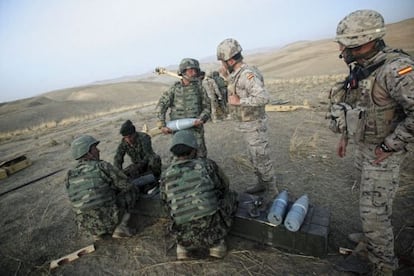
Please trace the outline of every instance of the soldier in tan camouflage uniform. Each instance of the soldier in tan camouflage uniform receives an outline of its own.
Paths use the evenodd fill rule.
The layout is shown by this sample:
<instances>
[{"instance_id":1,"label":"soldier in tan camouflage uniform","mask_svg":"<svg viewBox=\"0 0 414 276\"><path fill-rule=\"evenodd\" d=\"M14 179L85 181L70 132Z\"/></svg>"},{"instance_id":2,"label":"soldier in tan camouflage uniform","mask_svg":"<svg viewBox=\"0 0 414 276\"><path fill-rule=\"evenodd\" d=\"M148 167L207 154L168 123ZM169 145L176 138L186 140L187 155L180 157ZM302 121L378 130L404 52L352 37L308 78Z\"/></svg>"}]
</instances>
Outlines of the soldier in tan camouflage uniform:
<instances>
[{"instance_id":1,"label":"soldier in tan camouflage uniform","mask_svg":"<svg viewBox=\"0 0 414 276\"><path fill-rule=\"evenodd\" d=\"M202 84L208 95L210 99L211 103L211 119L214 124L218 121L218 115L217 113L219 108L219 103L223 101L222 96L222 95L216 82L216 81L209 76L206 76L206 72L202 71L200 73L200 78L202 82Z\"/></svg>"},{"instance_id":2,"label":"soldier in tan camouflage uniform","mask_svg":"<svg viewBox=\"0 0 414 276\"><path fill-rule=\"evenodd\" d=\"M196 118L194 125L195 126L190 129L196 137L199 145L198 157L207 157L207 150L204 137L204 129L203 124L209 120L211 111L211 103L209 98L199 79L200 66L197 60L190 58L184 58L180 63L178 71L178 75L182 77L182 80L175 83L170 89L163 93L157 104L157 116L158 120L157 125L164 134L171 134L172 130L166 126L166 115L168 108L170 111L169 116L171 120L175 120L189 118Z\"/></svg>"},{"instance_id":3,"label":"soldier in tan camouflage uniform","mask_svg":"<svg viewBox=\"0 0 414 276\"><path fill-rule=\"evenodd\" d=\"M350 14L340 21L337 27L337 33L336 40L339 44L340 56L350 68L350 74L345 81L332 89L330 94L331 106L330 116L331 120L331 129L342 134L337 149L337 154L341 157L345 157L349 136L354 139L356 146L356 164L361 171L360 188L360 214L364 238L367 244L368 256L369 260L373 265L373 275L392 275L392 271L397 269L398 261L394 253L394 236L391 222L392 204L399 185L399 174L400 164L406 154L406 145L414 140L414 61L409 55L400 50L387 47L382 39L385 34L384 21L383 17L375 11L369 10L358 10Z\"/></svg>"},{"instance_id":4,"label":"soldier in tan camouflage uniform","mask_svg":"<svg viewBox=\"0 0 414 276\"><path fill-rule=\"evenodd\" d=\"M228 77L228 98L229 112L235 120L239 122L237 130L242 133L247 144L251 160L258 178L258 183L245 191L248 193L255 194L264 193L265 200L271 200L278 192L275 181L273 163L270 157L269 147L267 133L267 116L265 112L265 105L270 101L270 96L264 86L264 81L260 72L255 68L248 65L243 62L242 49L240 45L236 40L229 38L221 42L217 48L217 59L221 61L223 67L222 72L226 71L230 74Z\"/></svg>"},{"instance_id":5,"label":"soldier in tan camouflage uniform","mask_svg":"<svg viewBox=\"0 0 414 276\"><path fill-rule=\"evenodd\" d=\"M126 175L106 161L100 160L99 150L97 146L100 142L93 137L86 134L75 139L71 145L72 155L74 159L78 160L76 167L68 171L65 181L65 185L76 216L75 218L79 227L93 236L96 241L104 235L109 234L114 238L129 237L136 232L127 226L130 216L128 212L134 205L136 194L135 188L129 183Z\"/></svg>"},{"instance_id":6,"label":"soldier in tan camouflage uniform","mask_svg":"<svg viewBox=\"0 0 414 276\"><path fill-rule=\"evenodd\" d=\"M171 150L175 157L174 161L162 174L160 189L162 198L171 216L172 222L171 229L176 239L177 245L177 260L188 259L190 251L195 249L208 248L210 257L223 258L227 251L224 239L228 233L233 221L233 216L237 208L237 194L229 189L229 181L224 173L213 160L206 158L196 158L198 145L195 137L190 130L182 130L175 133L172 141Z\"/></svg>"}]
</instances>

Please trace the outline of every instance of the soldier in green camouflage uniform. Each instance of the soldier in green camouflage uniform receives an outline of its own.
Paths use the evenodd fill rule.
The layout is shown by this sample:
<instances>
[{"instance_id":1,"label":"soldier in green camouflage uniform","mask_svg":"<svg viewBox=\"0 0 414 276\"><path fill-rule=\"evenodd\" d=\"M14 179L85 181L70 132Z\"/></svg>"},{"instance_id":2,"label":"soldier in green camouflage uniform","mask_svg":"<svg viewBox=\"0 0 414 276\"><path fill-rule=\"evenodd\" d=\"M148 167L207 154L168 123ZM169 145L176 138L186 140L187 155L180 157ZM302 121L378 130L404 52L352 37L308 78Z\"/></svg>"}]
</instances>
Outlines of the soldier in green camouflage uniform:
<instances>
[{"instance_id":1,"label":"soldier in green camouflage uniform","mask_svg":"<svg viewBox=\"0 0 414 276\"><path fill-rule=\"evenodd\" d=\"M248 193L255 194L263 193L266 201L270 201L278 192L275 181L273 163L270 157L269 146L267 134L267 116L265 110L265 105L270 101L270 96L264 86L264 82L263 77L257 69L248 65L243 62L242 49L240 45L236 40L229 38L221 42L217 48L217 59L221 61L223 69L230 73L228 77L228 97L229 111L233 118L239 122L237 130L243 134L248 147L250 158L255 170L258 179L258 183L245 191Z\"/></svg>"},{"instance_id":2,"label":"soldier in green camouflage uniform","mask_svg":"<svg viewBox=\"0 0 414 276\"><path fill-rule=\"evenodd\" d=\"M229 189L229 181L224 173L213 160L206 158L196 158L198 148L196 139L191 131L181 130L174 135L172 143L171 150L175 157L174 161L167 170L163 172L160 186L161 192L161 197L165 203L172 219L171 231L175 235L177 244L177 259L186 259L190 250L208 248L210 256L221 258L226 255L226 247L224 239L230 229L237 206L237 194Z\"/></svg>"},{"instance_id":3,"label":"soldier in green camouflage uniform","mask_svg":"<svg viewBox=\"0 0 414 276\"><path fill-rule=\"evenodd\" d=\"M354 139L356 146L356 164L361 171L360 194L360 213L363 231L367 245L369 261L374 265L373 275L392 275L392 271L397 269L398 261L394 253L394 238L391 220L393 200L399 185L399 174L400 164L406 154L406 145L414 140L414 62L412 58L401 50L393 49L386 46L382 38L385 34L384 21L383 17L375 11L369 10L358 10L348 15L338 23L336 40L339 45L341 56L350 68L350 74L345 81L332 89L330 94L331 108L329 116L331 120L330 129L342 134L337 149L337 154L341 157L345 156L349 136Z\"/></svg>"},{"instance_id":4,"label":"soldier in green camouflage uniform","mask_svg":"<svg viewBox=\"0 0 414 276\"><path fill-rule=\"evenodd\" d=\"M75 218L79 227L92 235L95 239L99 239L103 235L109 234L115 238L128 237L134 235L134 230L129 228L127 224L130 216L128 210L132 208L134 204L136 196L134 187L129 183L126 175L109 163L104 161L100 160L98 146L99 141L93 137L86 134L75 139L71 145L72 155L74 159L78 160L76 167L68 171L65 181L65 185L76 216Z\"/></svg>"},{"instance_id":5,"label":"soldier in green camouflage uniform","mask_svg":"<svg viewBox=\"0 0 414 276\"><path fill-rule=\"evenodd\" d=\"M166 126L166 114L168 109L170 109L169 116L171 120L190 118L194 118L198 119L194 122L194 127L190 128L197 139L199 146L198 157L207 157L207 150L204 137L204 129L203 124L209 120L211 111L210 100L199 79L200 66L197 60L189 58L185 58L180 63L178 71L178 75L182 77L182 80L177 82L167 91L161 96L157 105L157 116L158 120L157 125L164 134L171 134L172 130Z\"/></svg>"},{"instance_id":6,"label":"soldier in green camouflage uniform","mask_svg":"<svg viewBox=\"0 0 414 276\"><path fill-rule=\"evenodd\" d=\"M132 164L123 170L126 175L131 178L137 178L148 173L152 173L156 179L160 178L162 165L160 156L155 153L152 147L151 138L148 134L141 132L137 132L135 127L129 119L121 125L120 133L123 137L116 151L114 159L114 166L122 170L125 154L127 154L131 159Z\"/></svg>"}]
</instances>

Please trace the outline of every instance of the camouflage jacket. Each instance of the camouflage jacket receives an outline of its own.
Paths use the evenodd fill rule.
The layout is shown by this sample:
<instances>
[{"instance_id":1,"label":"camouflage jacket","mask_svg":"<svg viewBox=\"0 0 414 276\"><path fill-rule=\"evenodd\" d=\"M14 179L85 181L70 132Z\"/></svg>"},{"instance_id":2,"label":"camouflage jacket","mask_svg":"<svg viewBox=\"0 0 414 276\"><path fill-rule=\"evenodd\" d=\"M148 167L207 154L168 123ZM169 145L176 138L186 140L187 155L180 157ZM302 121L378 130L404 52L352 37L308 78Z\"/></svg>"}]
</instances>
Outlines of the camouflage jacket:
<instances>
[{"instance_id":1,"label":"camouflage jacket","mask_svg":"<svg viewBox=\"0 0 414 276\"><path fill-rule=\"evenodd\" d=\"M170 120L174 120L188 118L196 118L201 119L204 123L210 119L211 107L211 102L205 89L204 89L199 81L192 82L187 86L183 86L181 81L175 83L170 89L163 93L157 104L157 110L158 126L166 126L166 114L168 109L170 109Z\"/></svg>"},{"instance_id":2,"label":"camouflage jacket","mask_svg":"<svg viewBox=\"0 0 414 276\"><path fill-rule=\"evenodd\" d=\"M360 107L366 110L367 116L363 132L371 131L378 136L378 132L384 132L383 138L379 137L391 148L396 151L403 149L406 144L414 142L414 59L400 50L392 49L387 47L361 65L364 69L372 65L381 64L367 78L358 81L359 88L355 89L346 89L346 87L338 87L331 92L331 103L344 103L348 104L350 108ZM387 115L382 120L381 117L382 112ZM383 141L375 141L377 144Z\"/></svg>"},{"instance_id":3,"label":"camouflage jacket","mask_svg":"<svg viewBox=\"0 0 414 276\"><path fill-rule=\"evenodd\" d=\"M217 84L214 79L207 77L202 81L202 84L207 93L210 98L211 102L212 101L222 100L222 94Z\"/></svg>"},{"instance_id":4,"label":"camouflage jacket","mask_svg":"<svg viewBox=\"0 0 414 276\"><path fill-rule=\"evenodd\" d=\"M118 169L122 169L125 153L131 158L131 162L135 164L142 162L146 164L152 163L153 158L154 159L159 157L153 150L152 145L151 138L148 134L141 132L136 132L134 136L134 145L129 145L123 138L117 148L116 153L114 157L114 166L118 168Z\"/></svg>"}]
</instances>

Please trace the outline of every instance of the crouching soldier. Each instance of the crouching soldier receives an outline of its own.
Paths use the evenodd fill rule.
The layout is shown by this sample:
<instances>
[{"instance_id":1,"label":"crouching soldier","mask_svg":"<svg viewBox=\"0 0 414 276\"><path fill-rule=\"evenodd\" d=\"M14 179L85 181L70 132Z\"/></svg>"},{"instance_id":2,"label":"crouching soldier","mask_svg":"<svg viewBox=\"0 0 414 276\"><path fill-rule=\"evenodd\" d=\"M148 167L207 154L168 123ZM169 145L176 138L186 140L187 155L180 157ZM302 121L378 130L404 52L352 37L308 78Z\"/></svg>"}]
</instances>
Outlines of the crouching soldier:
<instances>
[{"instance_id":1,"label":"crouching soldier","mask_svg":"<svg viewBox=\"0 0 414 276\"><path fill-rule=\"evenodd\" d=\"M157 183L160 177L162 164L160 156L153 151L151 137L147 134L142 132L138 132L133 124L130 120L125 121L120 128L120 134L122 135L122 139L117 149L114 159L114 166L123 171L126 175L132 179L136 179L144 175L152 174ZM123 169L124 157L127 154L130 158L132 164Z\"/></svg>"},{"instance_id":2,"label":"crouching soldier","mask_svg":"<svg viewBox=\"0 0 414 276\"><path fill-rule=\"evenodd\" d=\"M173 138L170 150L175 157L172 163L162 175L160 184L161 196L166 205L172 220L171 230L176 239L177 247L177 260L188 259L191 250L207 248L211 257L222 258L226 255L227 250L224 238L228 233L233 221L233 216L237 208L237 194L229 189L229 181L223 172L213 160L206 158L197 158L197 141L191 131L183 130L176 133Z\"/></svg>"},{"instance_id":3,"label":"crouching soldier","mask_svg":"<svg viewBox=\"0 0 414 276\"><path fill-rule=\"evenodd\" d=\"M128 210L132 208L134 204L136 196L135 188L129 183L126 175L106 161L100 160L100 152L97 146L100 142L93 137L88 135L84 135L77 138L72 142L71 147L72 155L74 159L78 160L76 167L68 171L65 183L69 198L72 203L76 216L75 218L79 228L92 235L95 240L99 240L104 235L110 234L114 238L130 237L135 234L135 230L128 227L128 223L130 216Z\"/></svg>"}]
</instances>

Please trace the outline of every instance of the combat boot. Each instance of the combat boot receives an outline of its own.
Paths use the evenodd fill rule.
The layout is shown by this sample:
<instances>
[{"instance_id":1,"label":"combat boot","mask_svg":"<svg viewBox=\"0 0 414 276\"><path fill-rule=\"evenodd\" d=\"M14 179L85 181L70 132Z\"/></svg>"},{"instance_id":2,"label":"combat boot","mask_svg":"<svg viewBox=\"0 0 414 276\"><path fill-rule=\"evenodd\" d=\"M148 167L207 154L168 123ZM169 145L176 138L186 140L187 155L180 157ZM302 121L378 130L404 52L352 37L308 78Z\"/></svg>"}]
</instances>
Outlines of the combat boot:
<instances>
[{"instance_id":1,"label":"combat boot","mask_svg":"<svg viewBox=\"0 0 414 276\"><path fill-rule=\"evenodd\" d=\"M136 232L135 229L130 229L132 228L128 227L128 223L130 216L130 214L129 213L125 213L122 218L121 222L120 223L115 229L112 235L112 238L122 238L129 237L133 236Z\"/></svg>"},{"instance_id":2,"label":"combat boot","mask_svg":"<svg viewBox=\"0 0 414 276\"><path fill-rule=\"evenodd\" d=\"M177 245L176 252L177 256L177 260L184 260L189 259L188 252L188 250L187 250L182 246L178 244Z\"/></svg>"},{"instance_id":3,"label":"combat boot","mask_svg":"<svg viewBox=\"0 0 414 276\"><path fill-rule=\"evenodd\" d=\"M226 254L227 252L227 248L224 239L221 239L216 245L209 248L209 255L212 257L219 258L223 258Z\"/></svg>"}]
</instances>

